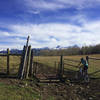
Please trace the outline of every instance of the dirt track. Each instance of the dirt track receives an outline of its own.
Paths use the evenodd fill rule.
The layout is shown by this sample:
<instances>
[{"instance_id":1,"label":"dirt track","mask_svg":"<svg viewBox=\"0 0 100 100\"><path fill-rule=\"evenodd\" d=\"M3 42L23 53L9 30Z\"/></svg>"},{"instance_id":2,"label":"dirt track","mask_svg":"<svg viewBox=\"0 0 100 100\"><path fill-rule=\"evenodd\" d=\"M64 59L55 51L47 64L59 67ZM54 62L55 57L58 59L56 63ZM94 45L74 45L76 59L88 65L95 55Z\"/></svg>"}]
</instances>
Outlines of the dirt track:
<instances>
[{"instance_id":1,"label":"dirt track","mask_svg":"<svg viewBox=\"0 0 100 100\"><path fill-rule=\"evenodd\" d=\"M76 72L70 70L66 70L65 73L64 73L66 77L65 82L66 83L45 83L45 80L44 83L39 83L41 95L43 100L48 100L46 99L50 97L49 96L53 97L54 99L55 100L99 100L100 96L100 79L90 79L90 82L89 83L79 82L75 80L74 81L75 75ZM57 69L55 72L55 69L47 66L45 66L41 64L38 65L38 70L37 74L38 78L42 79L46 79L47 78L51 75L52 77L54 76L55 78L55 75L57 71ZM38 76L39 75L41 76Z\"/></svg>"}]
</instances>

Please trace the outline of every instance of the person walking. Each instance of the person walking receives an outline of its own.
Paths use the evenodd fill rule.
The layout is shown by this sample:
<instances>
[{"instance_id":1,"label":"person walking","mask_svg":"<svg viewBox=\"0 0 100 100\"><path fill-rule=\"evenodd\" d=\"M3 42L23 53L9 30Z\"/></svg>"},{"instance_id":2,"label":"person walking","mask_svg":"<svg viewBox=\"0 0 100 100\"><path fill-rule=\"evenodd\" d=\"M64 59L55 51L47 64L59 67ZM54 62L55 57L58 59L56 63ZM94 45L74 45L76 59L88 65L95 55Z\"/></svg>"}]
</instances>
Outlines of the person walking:
<instances>
[{"instance_id":1,"label":"person walking","mask_svg":"<svg viewBox=\"0 0 100 100\"><path fill-rule=\"evenodd\" d=\"M88 60L86 58L86 60L83 58L81 58L81 60L79 64L79 71L81 76L78 77L83 77L84 81L87 82L89 81L88 72Z\"/></svg>"}]
</instances>

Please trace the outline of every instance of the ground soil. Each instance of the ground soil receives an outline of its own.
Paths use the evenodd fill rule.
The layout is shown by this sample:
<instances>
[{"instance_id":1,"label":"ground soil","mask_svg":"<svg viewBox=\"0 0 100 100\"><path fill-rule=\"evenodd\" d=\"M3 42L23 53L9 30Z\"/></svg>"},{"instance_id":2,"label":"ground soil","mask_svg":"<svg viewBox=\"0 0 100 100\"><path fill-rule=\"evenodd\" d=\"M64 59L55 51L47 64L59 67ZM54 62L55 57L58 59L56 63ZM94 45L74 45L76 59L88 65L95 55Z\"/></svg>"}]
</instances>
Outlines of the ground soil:
<instances>
[{"instance_id":1,"label":"ground soil","mask_svg":"<svg viewBox=\"0 0 100 100\"><path fill-rule=\"evenodd\" d=\"M100 80L98 79L95 80L91 80L91 82L87 84L85 83L74 83L69 80L65 80L67 81L64 83L58 82L60 83L42 83L34 82L31 80L27 80L30 81L27 85L33 88L34 90L35 91L39 93L41 97L41 100L48 100L48 98L54 98L50 100L99 100L100 98ZM0 82L1 82L8 85L16 85L21 87L25 87L27 82L25 83L24 84L21 80L5 78L1 79L3 78L0 78Z\"/></svg>"},{"instance_id":2,"label":"ground soil","mask_svg":"<svg viewBox=\"0 0 100 100\"><path fill-rule=\"evenodd\" d=\"M49 66L44 66L40 64L39 63L38 68L37 76L40 80L43 79L44 79L44 82L38 84L43 88L41 89L40 89L43 100L47 100L44 98L48 98L50 96L54 97L54 100L99 100L100 98L100 77L99 79L91 78L90 76L90 82L88 83L78 80L80 81L75 80L75 76L76 72L72 70L65 70L64 73L65 81L61 83L61 82L56 83L56 80L54 84L52 81L51 81L54 76L54 79L56 79L56 77L59 78L54 74L57 74L57 68L55 72L55 68L47 67ZM49 79L48 83L47 80L47 79ZM45 81L46 79L46 83Z\"/></svg>"}]
</instances>

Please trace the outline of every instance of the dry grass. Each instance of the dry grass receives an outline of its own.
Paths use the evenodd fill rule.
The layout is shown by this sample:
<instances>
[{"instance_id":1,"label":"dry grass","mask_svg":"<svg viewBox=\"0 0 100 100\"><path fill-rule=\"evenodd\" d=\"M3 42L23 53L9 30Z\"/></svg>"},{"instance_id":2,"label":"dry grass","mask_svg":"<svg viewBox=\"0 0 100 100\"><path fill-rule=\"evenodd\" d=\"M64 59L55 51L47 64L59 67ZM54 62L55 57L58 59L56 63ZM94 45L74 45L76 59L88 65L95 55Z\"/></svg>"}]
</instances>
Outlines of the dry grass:
<instances>
[{"instance_id":1,"label":"dry grass","mask_svg":"<svg viewBox=\"0 0 100 100\"><path fill-rule=\"evenodd\" d=\"M55 67L55 63L56 61L56 66L58 66L58 64L60 61L60 56L37 56L39 57L34 57L34 61L37 62L39 62L45 65L47 65L51 67ZM98 60L99 61L95 60L89 60L89 71L88 69L89 73L93 73L97 71L97 73L93 74L93 76L100 77L100 61ZM14 56L10 56L10 69L14 69L17 73L20 63L20 57ZM6 70L7 64L7 57L0 57L0 73L3 69ZM82 55L84 56L64 56L64 59L68 58L67 59L79 60L79 62L81 58L84 57L85 59L86 55ZM77 70L79 69L71 66L65 65L63 66L67 69L73 70ZM68 61L64 60L64 63L73 64L71 65L76 65L76 66L80 63ZM88 55L91 57L95 57L100 58L100 55Z\"/></svg>"},{"instance_id":2,"label":"dry grass","mask_svg":"<svg viewBox=\"0 0 100 100\"><path fill-rule=\"evenodd\" d=\"M34 61L39 62L45 65L47 65L51 67L55 67L55 61L57 66L59 61L60 63L60 56L46 56L48 57L44 56L37 56L39 57L34 57ZM89 66L88 73L90 74L94 77L100 77L100 60L89 60ZM62 58L67 59L65 58L70 59L81 61L79 60L83 57L84 58L88 55L83 55L79 56L65 56ZM65 60L64 59L64 63L65 63L77 66L78 67L78 64L80 63L76 62L73 62ZM72 70L78 70L78 68L74 67L72 66L64 65L64 68ZM89 57L95 57L100 58L100 55L89 55ZM94 73L95 72L97 73Z\"/></svg>"},{"instance_id":3,"label":"dry grass","mask_svg":"<svg viewBox=\"0 0 100 100\"><path fill-rule=\"evenodd\" d=\"M16 56L10 56L10 73L15 73L15 75L18 71L18 70L20 63L20 57ZM0 57L0 72L5 72L6 74L7 64L7 57Z\"/></svg>"}]
</instances>

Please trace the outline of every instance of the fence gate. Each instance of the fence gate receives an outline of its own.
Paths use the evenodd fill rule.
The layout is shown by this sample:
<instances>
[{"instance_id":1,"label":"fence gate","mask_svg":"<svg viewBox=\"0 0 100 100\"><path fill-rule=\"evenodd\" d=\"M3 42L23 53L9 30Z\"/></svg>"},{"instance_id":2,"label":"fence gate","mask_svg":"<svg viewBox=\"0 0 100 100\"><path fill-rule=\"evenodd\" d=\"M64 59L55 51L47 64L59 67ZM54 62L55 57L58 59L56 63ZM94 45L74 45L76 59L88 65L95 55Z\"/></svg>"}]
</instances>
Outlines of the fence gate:
<instances>
[{"instance_id":1,"label":"fence gate","mask_svg":"<svg viewBox=\"0 0 100 100\"><path fill-rule=\"evenodd\" d=\"M71 79L75 79L75 77L78 70L79 72L79 66L80 60L82 56L77 56L77 58L73 57L74 58L70 57L66 57L63 59L64 69L64 74L67 78ZM83 58L85 58L88 62L89 66L88 67L88 74L90 78L100 78L100 58L97 58L93 56L85 56L87 57L83 56ZM77 59L79 60L74 60Z\"/></svg>"},{"instance_id":2,"label":"fence gate","mask_svg":"<svg viewBox=\"0 0 100 100\"><path fill-rule=\"evenodd\" d=\"M33 71L35 77L40 81L47 82L59 82L62 78L62 64L61 60L59 64L59 62L54 62L53 66L52 67L44 64L43 63L39 63L38 61L33 63L35 64L32 66L34 66L33 69L34 73ZM62 60L62 58L59 59Z\"/></svg>"}]
</instances>

